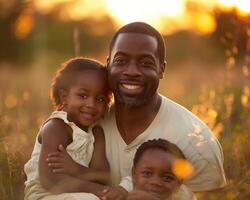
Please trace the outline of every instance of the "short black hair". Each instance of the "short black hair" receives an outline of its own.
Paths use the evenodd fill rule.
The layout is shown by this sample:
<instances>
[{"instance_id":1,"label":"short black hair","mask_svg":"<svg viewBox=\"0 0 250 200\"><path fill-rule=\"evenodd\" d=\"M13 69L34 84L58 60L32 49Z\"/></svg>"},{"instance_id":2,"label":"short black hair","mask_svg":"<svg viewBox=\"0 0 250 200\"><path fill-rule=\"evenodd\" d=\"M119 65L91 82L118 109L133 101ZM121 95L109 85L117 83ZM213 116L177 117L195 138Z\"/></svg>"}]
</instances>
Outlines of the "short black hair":
<instances>
[{"instance_id":1,"label":"short black hair","mask_svg":"<svg viewBox=\"0 0 250 200\"><path fill-rule=\"evenodd\" d=\"M60 99L59 91L62 89L67 90L65 91L69 90L73 82L75 74L78 73L88 70L93 70L98 71L107 77L107 68L100 62L96 60L88 58L80 57L74 57L76 58L72 58L61 64L61 66L56 72L52 80L50 92L50 96L53 105L56 110L60 110L62 103ZM109 98L110 93L110 91L107 91L107 95Z\"/></svg>"},{"instance_id":2,"label":"short black hair","mask_svg":"<svg viewBox=\"0 0 250 200\"><path fill-rule=\"evenodd\" d=\"M186 159L183 153L179 148L178 146L173 143L170 142L164 139L152 139L154 140L149 140L140 145L135 154L133 161L133 167L135 167L145 151L151 149L159 149L164 151L175 156L176 157L182 159Z\"/></svg>"},{"instance_id":3,"label":"short black hair","mask_svg":"<svg viewBox=\"0 0 250 200\"><path fill-rule=\"evenodd\" d=\"M136 33L149 35L157 39L157 51L159 56L160 64L164 64L165 60L165 43L163 38L161 34L154 28L150 25L146 23L142 22L132 22L134 23L130 23L120 28L115 34L112 39L110 43L109 50L109 57L110 57L112 49L119 34L122 33Z\"/></svg>"}]
</instances>

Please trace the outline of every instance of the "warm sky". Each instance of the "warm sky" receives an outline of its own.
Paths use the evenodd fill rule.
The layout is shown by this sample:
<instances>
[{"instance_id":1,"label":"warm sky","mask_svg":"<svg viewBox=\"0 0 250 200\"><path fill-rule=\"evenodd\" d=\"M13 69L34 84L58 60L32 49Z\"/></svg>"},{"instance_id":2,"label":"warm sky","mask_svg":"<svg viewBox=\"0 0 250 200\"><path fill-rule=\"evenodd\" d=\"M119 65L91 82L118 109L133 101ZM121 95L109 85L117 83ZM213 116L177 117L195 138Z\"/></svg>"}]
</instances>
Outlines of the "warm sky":
<instances>
[{"instance_id":1,"label":"warm sky","mask_svg":"<svg viewBox=\"0 0 250 200\"><path fill-rule=\"evenodd\" d=\"M208 33L214 30L216 26L212 14L214 8L219 7L225 9L231 9L232 7L236 7L240 15L245 15L250 13L250 0L173 0L100 0L36 0L36 5L39 10L43 12L47 12L56 5L63 3L69 3L62 12L62 18L74 20L78 20L87 17L101 17L105 14L109 15L116 21L117 25L121 25L135 21L143 21L149 23L166 33L170 33L176 30L183 29L192 29L202 33Z\"/></svg>"}]
</instances>

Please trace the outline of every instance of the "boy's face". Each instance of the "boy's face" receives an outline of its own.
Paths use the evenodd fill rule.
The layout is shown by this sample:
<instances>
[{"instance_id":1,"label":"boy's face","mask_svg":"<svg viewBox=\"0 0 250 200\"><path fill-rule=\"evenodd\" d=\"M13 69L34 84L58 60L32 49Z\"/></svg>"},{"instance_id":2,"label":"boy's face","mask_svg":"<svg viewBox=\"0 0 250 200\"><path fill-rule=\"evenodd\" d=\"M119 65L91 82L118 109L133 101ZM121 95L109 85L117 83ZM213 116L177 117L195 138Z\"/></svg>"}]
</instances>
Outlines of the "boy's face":
<instances>
[{"instance_id":1,"label":"boy's face","mask_svg":"<svg viewBox=\"0 0 250 200\"><path fill-rule=\"evenodd\" d=\"M143 154L136 165L132 170L132 175L134 187L135 190L140 190L147 191L158 197L162 199L166 198L179 188L182 182L175 175L172 171L172 165L176 158L170 154L162 150L158 149L147 149Z\"/></svg>"}]
</instances>

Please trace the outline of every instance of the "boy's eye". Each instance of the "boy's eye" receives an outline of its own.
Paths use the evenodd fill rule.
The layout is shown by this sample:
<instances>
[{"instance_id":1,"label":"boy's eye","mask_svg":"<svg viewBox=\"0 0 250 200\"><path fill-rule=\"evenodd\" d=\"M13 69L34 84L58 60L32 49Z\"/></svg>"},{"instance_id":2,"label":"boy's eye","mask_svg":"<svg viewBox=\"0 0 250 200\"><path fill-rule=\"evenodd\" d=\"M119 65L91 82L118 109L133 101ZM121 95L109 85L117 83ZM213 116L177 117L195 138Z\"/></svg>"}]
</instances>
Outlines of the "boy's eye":
<instances>
[{"instance_id":1,"label":"boy's eye","mask_svg":"<svg viewBox=\"0 0 250 200\"><path fill-rule=\"evenodd\" d=\"M151 171L142 171L142 175L145 177L148 177L152 175Z\"/></svg>"},{"instance_id":2,"label":"boy's eye","mask_svg":"<svg viewBox=\"0 0 250 200\"><path fill-rule=\"evenodd\" d=\"M174 180L174 177L170 175L165 175L161 178L166 182L170 182Z\"/></svg>"}]
</instances>

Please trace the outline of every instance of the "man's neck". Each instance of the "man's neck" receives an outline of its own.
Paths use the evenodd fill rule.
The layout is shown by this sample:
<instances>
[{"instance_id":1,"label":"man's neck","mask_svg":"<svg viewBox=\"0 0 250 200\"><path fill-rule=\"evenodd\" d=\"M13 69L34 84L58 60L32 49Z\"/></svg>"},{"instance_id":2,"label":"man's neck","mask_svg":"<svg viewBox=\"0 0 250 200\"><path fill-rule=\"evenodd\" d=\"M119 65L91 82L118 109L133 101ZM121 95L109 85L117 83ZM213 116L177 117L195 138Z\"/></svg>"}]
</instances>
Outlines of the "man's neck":
<instances>
[{"instance_id":1,"label":"man's neck","mask_svg":"<svg viewBox=\"0 0 250 200\"><path fill-rule=\"evenodd\" d=\"M146 130L152 122L157 114L159 110L161 103L161 96L157 93L151 100L151 101L146 103L141 106L133 107L127 107L118 103L115 104L115 113L117 126L121 136L126 143L127 144L131 143L135 138Z\"/></svg>"}]
</instances>

